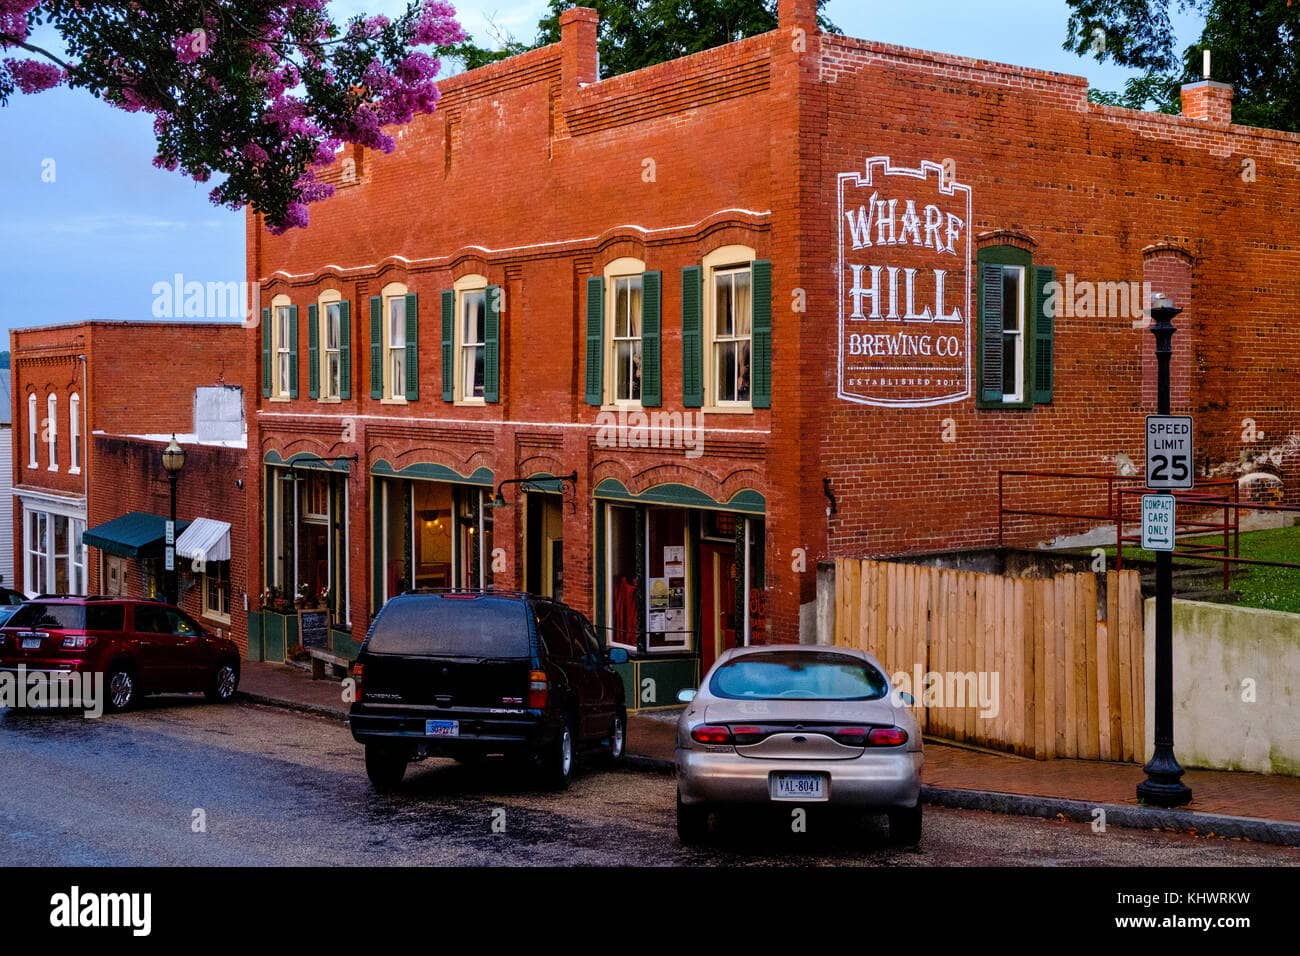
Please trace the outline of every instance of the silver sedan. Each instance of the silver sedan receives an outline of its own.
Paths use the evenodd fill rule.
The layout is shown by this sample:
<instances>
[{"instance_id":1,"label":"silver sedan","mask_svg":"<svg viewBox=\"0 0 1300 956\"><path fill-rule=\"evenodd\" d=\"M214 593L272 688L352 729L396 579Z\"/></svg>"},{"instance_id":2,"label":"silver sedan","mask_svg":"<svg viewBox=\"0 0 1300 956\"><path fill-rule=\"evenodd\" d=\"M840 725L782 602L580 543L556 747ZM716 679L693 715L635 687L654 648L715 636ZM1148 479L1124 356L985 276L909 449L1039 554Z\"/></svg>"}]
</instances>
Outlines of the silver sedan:
<instances>
[{"instance_id":1,"label":"silver sedan","mask_svg":"<svg viewBox=\"0 0 1300 956\"><path fill-rule=\"evenodd\" d=\"M705 676L699 691L683 691L678 698L689 704L678 722L676 747L678 835L683 843L697 843L707 836L710 811L719 806L748 804L835 805L888 813L891 840L914 846L921 837L920 773L923 759L921 731L910 709L911 695L895 693L879 663L864 652L846 648L815 646L768 646L731 649L723 653Z\"/></svg>"}]
</instances>

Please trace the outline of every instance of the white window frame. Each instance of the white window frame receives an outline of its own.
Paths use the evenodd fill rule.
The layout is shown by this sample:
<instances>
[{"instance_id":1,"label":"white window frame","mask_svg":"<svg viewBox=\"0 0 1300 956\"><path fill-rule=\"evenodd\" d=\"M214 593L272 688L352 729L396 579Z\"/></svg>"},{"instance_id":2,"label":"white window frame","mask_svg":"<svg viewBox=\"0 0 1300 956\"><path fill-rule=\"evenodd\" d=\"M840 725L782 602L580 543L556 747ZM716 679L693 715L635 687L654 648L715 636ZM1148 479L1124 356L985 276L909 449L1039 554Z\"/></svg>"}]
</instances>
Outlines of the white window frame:
<instances>
[{"instance_id":1,"label":"white window frame","mask_svg":"<svg viewBox=\"0 0 1300 956\"><path fill-rule=\"evenodd\" d=\"M705 407L712 412L748 413L753 411L753 262L758 258L754 249L739 245L722 247L711 252L703 259L702 347L703 381L705 393ZM719 275L748 272L750 283L750 316L748 336L735 336L720 340L716 332L716 283ZM717 368L717 348L724 341L732 342L749 341L750 398L745 400L721 400Z\"/></svg>"},{"instance_id":2,"label":"white window frame","mask_svg":"<svg viewBox=\"0 0 1300 956\"><path fill-rule=\"evenodd\" d=\"M1003 337L1003 362L1008 359L1007 336L1014 336L1015 342L1010 352L1015 364L1016 392L1002 394L1002 402L1010 404L1022 403L1025 398L1025 365L1026 323L1025 304L1027 276L1025 266L1006 264L1001 264L1004 280L1008 272L1016 274L1018 289L1015 297L1017 321L1016 330L1008 332L1005 328L1005 315L998 316L998 321ZM1005 313L1006 298L1004 290L1003 295L1003 308Z\"/></svg>"},{"instance_id":3,"label":"white window frame","mask_svg":"<svg viewBox=\"0 0 1300 956\"><path fill-rule=\"evenodd\" d=\"M319 400L323 402L340 402L342 370L341 364L343 341L341 322L342 298L338 290L325 290L318 300L319 386ZM334 347L330 348L331 308L338 317L338 333ZM331 373L331 361L337 369L337 381Z\"/></svg>"},{"instance_id":4,"label":"white window frame","mask_svg":"<svg viewBox=\"0 0 1300 956\"><path fill-rule=\"evenodd\" d=\"M604 340L605 344L603 393L605 407L613 409L621 408L642 409L642 398L621 398L618 393L618 362L619 344L623 342L638 342L641 346L641 371L644 376L644 294L643 275L647 269L643 260L625 256L610 263L604 268L605 295ZM636 337L628 336L617 337L618 283L634 279L642 283L641 313L638 324L639 333ZM643 378L640 386L644 388Z\"/></svg>"},{"instance_id":5,"label":"white window frame","mask_svg":"<svg viewBox=\"0 0 1300 956\"><path fill-rule=\"evenodd\" d=\"M55 472L59 471L57 441L57 429L58 401L56 392L47 393L46 405L47 417L43 424L47 434L46 440L48 453L48 471Z\"/></svg>"},{"instance_id":6,"label":"white window frame","mask_svg":"<svg viewBox=\"0 0 1300 956\"><path fill-rule=\"evenodd\" d=\"M400 283L391 283L381 290L382 308L381 330L382 334L383 387L384 403L406 404L405 329L405 298L408 293L407 287ZM396 307L401 342L395 342L393 322ZM400 369L402 388L396 388L395 369Z\"/></svg>"},{"instance_id":7,"label":"white window frame","mask_svg":"<svg viewBox=\"0 0 1300 956\"><path fill-rule=\"evenodd\" d=\"M80 442L81 438L80 417L80 396L75 392L70 395L69 406L69 442L70 446L69 467L69 473L80 474L81 470L81 453Z\"/></svg>"},{"instance_id":8,"label":"white window frame","mask_svg":"<svg viewBox=\"0 0 1300 956\"><path fill-rule=\"evenodd\" d=\"M469 394L470 385L465 374L465 354L470 349L486 349L485 342L466 342L464 329L466 296L482 293L486 317L488 281L484 275L472 274L461 277L453 285L455 308L453 326L453 393L456 405L477 406L486 405L485 396Z\"/></svg>"},{"instance_id":9,"label":"white window frame","mask_svg":"<svg viewBox=\"0 0 1300 956\"><path fill-rule=\"evenodd\" d=\"M28 469L38 469L38 426L37 397L34 392L28 394Z\"/></svg>"},{"instance_id":10,"label":"white window frame","mask_svg":"<svg viewBox=\"0 0 1300 956\"><path fill-rule=\"evenodd\" d=\"M292 331L289 326L292 321L291 301L287 295L281 295L274 298L271 305L272 337L272 397L281 400L291 399L292 356Z\"/></svg>"},{"instance_id":11,"label":"white window frame","mask_svg":"<svg viewBox=\"0 0 1300 956\"><path fill-rule=\"evenodd\" d=\"M54 527L56 516L68 521L68 551L62 556L68 583L68 594L88 594L87 557L88 549L83 540L86 523L84 512L79 509L39 499L32 501L24 499L22 522L23 582L25 591L30 595L50 592L56 578L55 565L59 555L54 554ZM40 582L36 581L36 566L40 565ZM43 534L37 535L37 529L43 524ZM40 583L42 587L34 588L33 583Z\"/></svg>"},{"instance_id":12,"label":"white window frame","mask_svg":"<svg viewBox=\"0 0 1300 956\"><path fill-rule=\"evenodd\" d=\"M222 593L220 589L212 587L220 582L221 575L205 571L202 575L201 616L206 619L213 620L226 625L231 624L229 598ZM212 567L220 568L224 567L227 590L230 585L230 561L210 562ZM222 599L217 602L225 604L224 610L219 609L213 610L209 605L209 597L214 591Z\"/></svg>"}]
</instances>

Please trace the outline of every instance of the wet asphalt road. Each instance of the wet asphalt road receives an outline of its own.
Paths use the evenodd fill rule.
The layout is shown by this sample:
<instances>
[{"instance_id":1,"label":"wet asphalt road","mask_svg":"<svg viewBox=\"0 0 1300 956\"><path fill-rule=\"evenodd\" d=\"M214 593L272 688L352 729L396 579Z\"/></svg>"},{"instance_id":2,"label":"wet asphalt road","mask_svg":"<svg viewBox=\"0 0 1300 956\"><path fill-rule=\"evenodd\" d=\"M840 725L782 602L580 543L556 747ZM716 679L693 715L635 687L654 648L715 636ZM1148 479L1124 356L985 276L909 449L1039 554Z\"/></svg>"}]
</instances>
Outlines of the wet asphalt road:
<instances>
[{"instance_id":1,"label":"wet asphalt road","mask_svg":"<svg viewBox=\"0 0 1300 956\"><path fill-rule=\"evenodd\" d=\"M412 765L402 791L392 797L373 794L365 775L361 752L342 723L256 706L213 706L185 698L148 699L137 712L88 721L74 714L0 710L0 865L720 865L1298 865L1300 852L1289 848L1114 828L1097 835L1086 825L927 807L925 837L919 853L887 846L884 822L809 819L808 833L790 833L789 818L723 821L711 844L702 850L679 847L674 832L674 783L669 775L588 768L564 794L545 793L513 779L498 761L471 769L439 760ZM206 832L193 832L197 809L206 817Z\"/></svg>"}]
</instances>

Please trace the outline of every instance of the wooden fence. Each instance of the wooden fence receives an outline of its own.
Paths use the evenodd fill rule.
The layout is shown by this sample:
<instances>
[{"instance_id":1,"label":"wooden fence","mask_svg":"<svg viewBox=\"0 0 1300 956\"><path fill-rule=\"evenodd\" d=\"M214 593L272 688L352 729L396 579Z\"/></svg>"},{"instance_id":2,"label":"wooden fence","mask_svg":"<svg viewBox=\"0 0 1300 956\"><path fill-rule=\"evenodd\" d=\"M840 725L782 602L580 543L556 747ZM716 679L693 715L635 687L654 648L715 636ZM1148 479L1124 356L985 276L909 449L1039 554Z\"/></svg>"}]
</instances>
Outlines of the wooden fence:
<instances>
[{"instance_id":1,"label":"wooden fence","mask_svg":"<svg viewBox=\"0 0 1300 956\"><path fill-rule=\"evenodd\" d=\"M1142 762L1145 758L1143 605L1138 571L1106 572L1104 599L1099 603L1097 574L1067 573L1048 578L1020 578L870 560L836 559L834 644L864 649L881 662L890 676L906 672L918 719L925 733L1044 759L1058 757ZM978 690L997 703L981 713ZM942 697L936 693L934 672L942 679Z\"/></svg>"}]
</instances>

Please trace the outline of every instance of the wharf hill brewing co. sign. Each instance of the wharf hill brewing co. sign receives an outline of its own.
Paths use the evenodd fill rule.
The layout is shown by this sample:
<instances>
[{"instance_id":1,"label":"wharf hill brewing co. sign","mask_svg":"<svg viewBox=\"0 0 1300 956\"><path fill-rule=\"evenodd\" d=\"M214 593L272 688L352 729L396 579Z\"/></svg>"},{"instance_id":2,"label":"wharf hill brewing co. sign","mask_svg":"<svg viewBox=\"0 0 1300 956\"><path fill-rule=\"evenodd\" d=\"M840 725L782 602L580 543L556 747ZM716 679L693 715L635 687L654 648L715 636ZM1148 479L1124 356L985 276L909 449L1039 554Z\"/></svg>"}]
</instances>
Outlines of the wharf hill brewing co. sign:
<instances>
[{"instance_id":1,"label":"wharf hill brewing co. sign","mask_svg":"<svg viewBox=\"0 0 1300 956\"><path fill-rule=\"evenodd\" d=\"M957 183L940 164L925 160L917 169L892 166L888 156L867 159L864 173L841 173L838 178L839 234L839 347L838 396L851 402L885 407L926 407L961 401L971 395L971 187Z\"/></svg>"}]
</instances>

